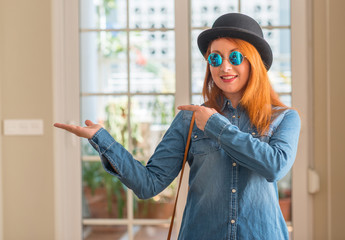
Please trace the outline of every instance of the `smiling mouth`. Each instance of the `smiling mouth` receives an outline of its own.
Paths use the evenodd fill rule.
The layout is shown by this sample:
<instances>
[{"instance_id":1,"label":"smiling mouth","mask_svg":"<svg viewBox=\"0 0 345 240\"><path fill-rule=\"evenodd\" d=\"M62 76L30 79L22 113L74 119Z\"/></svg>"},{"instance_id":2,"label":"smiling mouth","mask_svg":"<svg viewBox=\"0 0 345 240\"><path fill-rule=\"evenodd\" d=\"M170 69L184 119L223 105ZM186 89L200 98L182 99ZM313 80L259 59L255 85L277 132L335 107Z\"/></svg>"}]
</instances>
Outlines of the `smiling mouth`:
<instances>
[{"instance_id":1,"label":"smiling mouth","mask_svg":"<svg viewBox=\"0 0 345 240\"><path fill-rule=\"evenodd\" d=\"M225 82L230 82L237 78L239 76L235 75L231 75L233 76L221 76L220 78Z\"/></svg>"}]
</instances>

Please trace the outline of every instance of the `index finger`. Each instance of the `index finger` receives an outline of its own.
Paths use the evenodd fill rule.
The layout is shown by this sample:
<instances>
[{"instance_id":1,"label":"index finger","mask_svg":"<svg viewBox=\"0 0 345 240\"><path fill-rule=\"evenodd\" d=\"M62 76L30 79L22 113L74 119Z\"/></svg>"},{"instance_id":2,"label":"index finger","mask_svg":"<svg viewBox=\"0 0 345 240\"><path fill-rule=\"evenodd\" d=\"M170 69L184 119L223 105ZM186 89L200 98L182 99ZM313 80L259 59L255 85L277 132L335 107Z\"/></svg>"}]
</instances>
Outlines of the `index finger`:
<instances>
[{"instance_id":1,"label":"index finger","mask_svg":"<svg viewBox=\"0 0 345 240\"><path fill-rule=\"evenodd\" d=\"M197 105L183 105L176 107L180 110L196 111L199 109L199 106Z\"/></svg>"}]
</instances>

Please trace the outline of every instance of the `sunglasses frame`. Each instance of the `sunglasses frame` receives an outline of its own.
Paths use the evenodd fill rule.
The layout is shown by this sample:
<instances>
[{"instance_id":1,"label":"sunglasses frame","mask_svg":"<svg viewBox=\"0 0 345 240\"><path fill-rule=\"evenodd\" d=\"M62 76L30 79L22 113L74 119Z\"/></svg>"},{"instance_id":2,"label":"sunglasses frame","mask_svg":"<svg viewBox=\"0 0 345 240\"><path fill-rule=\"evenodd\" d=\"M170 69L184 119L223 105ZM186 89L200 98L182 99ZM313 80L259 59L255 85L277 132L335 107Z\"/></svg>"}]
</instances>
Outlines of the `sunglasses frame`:
<instances>
[{"instance_id":1,"label":"sunglasses frame","mask_svg":"<svg viewBox=\"0 0 345 240\"><path fill-rule=\"evenodd\" d=\"M225 61L225 59L229 60L230 64L234 66L237 66L243 63L244 58L247 58L241 52L237 51L234 51L230 53L228 58L224 58L218 53L210 53L207 59L208 64L209 64L213 67L218 67L222 65L224 59ZM232 60L233 57L231 57L232 55L237 56L238 52L239 53L241 58L241 62L239 64L235 64ZM215 55L217 55L221 58L218 58L222 61L219 64L219 65L214 64L212 60L210 59L212 55L213 56Z\"/></svg>"}]
</instances>

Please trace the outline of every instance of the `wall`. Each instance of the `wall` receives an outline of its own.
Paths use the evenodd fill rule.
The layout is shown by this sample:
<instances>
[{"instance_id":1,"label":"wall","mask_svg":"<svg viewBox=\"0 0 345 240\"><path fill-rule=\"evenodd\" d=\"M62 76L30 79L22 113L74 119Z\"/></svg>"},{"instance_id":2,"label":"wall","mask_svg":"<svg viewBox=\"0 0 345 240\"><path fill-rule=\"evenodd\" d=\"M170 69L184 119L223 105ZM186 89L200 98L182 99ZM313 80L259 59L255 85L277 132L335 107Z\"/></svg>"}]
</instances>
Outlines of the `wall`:
<instances>
[{"instance_id":1,"label":"wall","mask_svg":"<svg viewBox=\"0 0 345 240\"><path fill-rule=\"evenodd\" d=\"M17 137L1 136L0 143L0 158L1 162L0 177L3 184L1 197L2 207L3 228L0 227L0 240L2 232L4 240L31 239L39 240L54 239L54 229L53 136L51 124L53 117L52 108L53 104L52 100L51 11L50 1L38 0L27 1L23 0L0 0L0 120L15 118L21 119L32 118L44 119L44 135L37 137ZM344 0L313 0L313 25L314 104L314 128L314 165L321 178L321 190L314 198L314 239L344 239L345 234L342 225L345 214L344 202L345 194L345 160L344 141L345 131L343 127L345 113L343 105L345 101L345 83L343 75L345 50L344 14L345 4Z\"/></svg>"},{"instance_id":2,"label":"wall","mask_svg":"<svg viewBox=\"0 0 345 240\"><path fill-rule=\"evenodd\" d=\"M8 240L29 239L38 240L54 239L54 225L53 142L52 121L53 115L52 106L53 102L52 93L51 18L51 1L39 0L28 1L24 0L1 0L0 7L1 24L0 33L0 62L2 66L0 78L1 90L0 98L1 108L1 123L5 119L44 119L44 136L2 136L1 157L2 163L1 174L3 182L3 233L3 239Z\"/></svg>"},{"instance_id":3,"label":"wall","mask_svg":"<svg viewBox=\"0 0 345 240\"><path fill-rule=\"evenodd\" d=\"M345 209L344 204L345 200L345 189L344 185L345 181L345 145L344 141L345 131L344 125L345 113L345 96L344 92L345 88L344 74L345 38L345 17L343 11L345 8L345 1L341 0L314 0L313 12L314 52L314 68L313 72L314 76L314 157L316 171L320 174L321 180L321 188L319 193L315 195L314 202L314 238L322 240L326 239L330 240L345 239L344 223Z\"/></svg>"}]
</instances>

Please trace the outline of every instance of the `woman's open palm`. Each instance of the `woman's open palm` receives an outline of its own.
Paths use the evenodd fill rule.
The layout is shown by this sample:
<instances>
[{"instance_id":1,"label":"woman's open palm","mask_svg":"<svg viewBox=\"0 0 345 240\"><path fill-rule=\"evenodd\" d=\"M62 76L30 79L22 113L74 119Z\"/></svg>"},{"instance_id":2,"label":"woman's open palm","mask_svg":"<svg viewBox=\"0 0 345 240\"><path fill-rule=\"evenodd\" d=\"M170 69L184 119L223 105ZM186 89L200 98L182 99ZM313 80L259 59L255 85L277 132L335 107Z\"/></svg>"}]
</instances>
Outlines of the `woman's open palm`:
<instances>
[{"instance_id":1,"label":"woman's open palm","mask_svg":"<svg viewBox=\"0 0 345 240\"><path fill-rule=\"evenodd\" d=\"M76 135L80 137L87 138L89 139L93 137L96 132L103 127L99 124L96 124L89 120L86 120L85 123L88 126L84 127L73 125L68 124L56 123L54 125L55 127L63 129Z\"/></svg>"}]
</instances>

